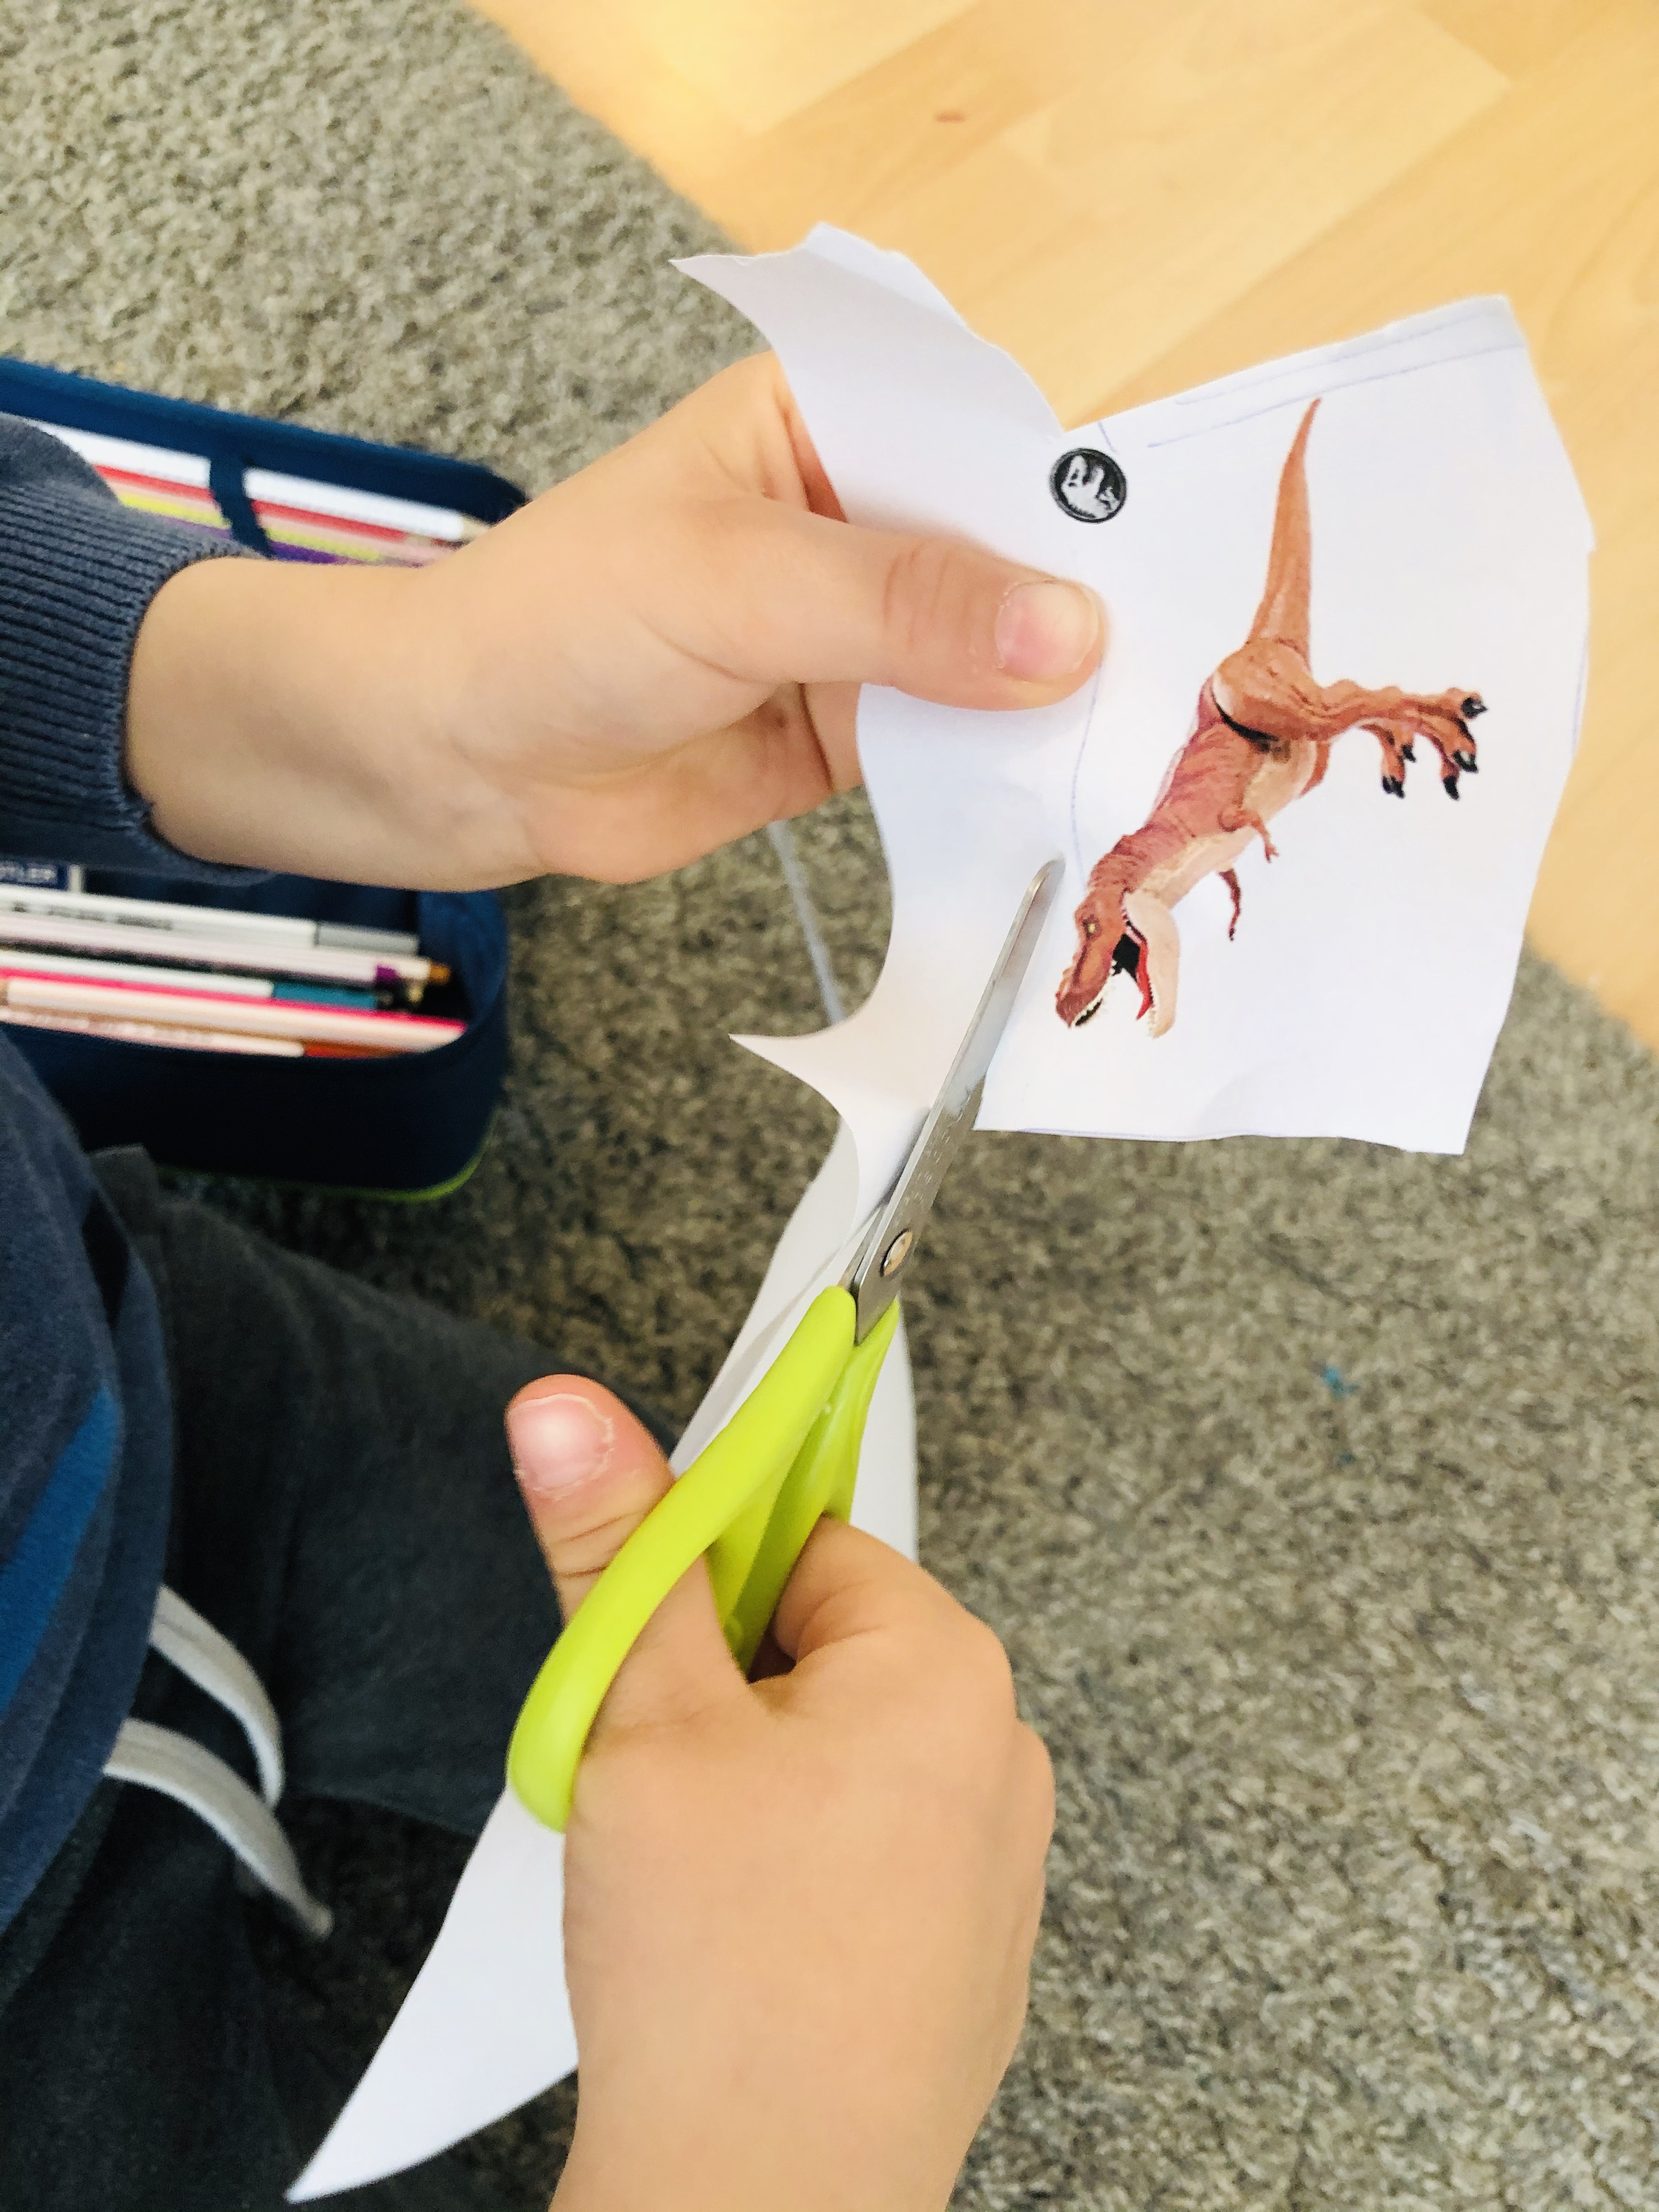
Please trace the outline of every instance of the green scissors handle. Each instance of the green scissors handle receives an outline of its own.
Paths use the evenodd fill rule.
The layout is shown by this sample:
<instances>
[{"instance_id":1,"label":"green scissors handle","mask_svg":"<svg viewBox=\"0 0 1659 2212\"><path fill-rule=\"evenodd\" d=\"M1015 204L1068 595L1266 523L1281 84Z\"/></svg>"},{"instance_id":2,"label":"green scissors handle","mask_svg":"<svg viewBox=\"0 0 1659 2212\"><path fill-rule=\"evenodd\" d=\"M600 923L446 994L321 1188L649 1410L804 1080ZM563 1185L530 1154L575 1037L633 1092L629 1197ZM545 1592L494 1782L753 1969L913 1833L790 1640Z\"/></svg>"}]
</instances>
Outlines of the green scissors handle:
<instances>
[{"instance_id":1,"label":"green scissors handle","mask_svg":"<svg viewBox=\"0 0 1659 2212\"><path fill-rule=\"evenodd\" d=\"M815 1297L778 1358L730 1420L626 1541L566 1626L533 1684L511 1739L507 1777L517 1797L547 1826L562 1832L568 1821L577 1768L597 1712L629 1650L659 1603L698 1558L707 1554L714 1599L728 1644L746 1674L801 1551L823 1514L849 1517L868 1407L898 1320L897 1292L948 1164L974 1122L988 1067L1064 873L1060 861L1050 860L1030 884L945 1083L848 1276Z\"/></svg>"},{"instance_id":2,"label":"green scissors handle","mask_svg":"<svg viewBox=\"0 0 1659 2212\"><path fill-rule=\"evenodd\" d=\"M891 1304L861 1343L855 1343L856 1309L852 1292L838 1285L821 1291L750 1397L623 1545L566 1626L535 1680L514 1729L507 1759L507 1780L522 1803L547 1826L562 1832L567 1824L577 1766L602 1700L641 1631L679 1578L706 1553L722 1630L746 1673L801 1550L823 1512L845 1520L850 1512L866 1416L899 1312Z\"/></svg>"}]
</instances>

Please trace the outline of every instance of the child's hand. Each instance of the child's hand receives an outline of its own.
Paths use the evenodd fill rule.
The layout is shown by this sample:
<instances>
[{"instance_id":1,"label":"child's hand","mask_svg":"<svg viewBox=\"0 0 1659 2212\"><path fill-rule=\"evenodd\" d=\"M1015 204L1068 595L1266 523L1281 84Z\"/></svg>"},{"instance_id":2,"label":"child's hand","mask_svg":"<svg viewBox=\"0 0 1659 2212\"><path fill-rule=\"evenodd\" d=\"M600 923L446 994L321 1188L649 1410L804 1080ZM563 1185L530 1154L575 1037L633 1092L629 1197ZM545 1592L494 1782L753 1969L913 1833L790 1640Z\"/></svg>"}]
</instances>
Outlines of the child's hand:
<instances>
[{"instance_id":1,"label":"child's hand","mask_svg":"<svg viewBox=\"0 0 1659 2212\"><path fill-rule=\"evenodd\" d=\"M580 1767L567 1847L566 1951L580 2060L577 2128L556 2212L932 2212L945 2205L970 2139L1014 2051L1024 2015L1053 1813L1053 1783L1042 1745L1018 1719L1007 1662L994 1637L924 1573L872 1537L825 1521L810 1540L780 1605L775 1638L793 1670L749 1686L726 1652L702 1565L685 1577L650 1623L611 1689ZM641 1425L595 1383L562 1376L533 1383L509 1408L507 1431L522 1488L568 1617L669 1481L662 1458Z\"/></svg>"},{"instance_id":2,"label":"child's hand","mask_svg":"<svg viewBox=\"0 0 1659 2212\"><path fill-rule=\"evenodd\" d=\"M721 374L645 432L432 569L394 574L227 562L199 562L162 586L141 627L129 691L127 770L163 835L198 857L413 887L472 887L555 871L627 881L675 866L772 820L805 811L859 780L853 724L857 686L876 681L948 704L996 709L1047 703L1076 690L1099 659L1103 623L1093 597L957 540L852 528L840 514L774 357L763 355Z\"/></svg>"}]
</instances>

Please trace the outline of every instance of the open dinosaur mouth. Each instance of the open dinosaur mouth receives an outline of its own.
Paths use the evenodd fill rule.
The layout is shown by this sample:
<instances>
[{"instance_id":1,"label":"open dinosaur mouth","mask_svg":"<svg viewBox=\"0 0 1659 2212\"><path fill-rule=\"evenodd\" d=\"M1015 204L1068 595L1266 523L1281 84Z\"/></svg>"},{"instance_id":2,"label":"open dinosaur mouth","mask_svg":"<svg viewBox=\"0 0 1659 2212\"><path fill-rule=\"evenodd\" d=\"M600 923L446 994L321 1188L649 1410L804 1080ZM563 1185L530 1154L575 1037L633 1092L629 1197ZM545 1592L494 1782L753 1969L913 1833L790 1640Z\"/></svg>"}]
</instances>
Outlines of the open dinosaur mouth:
<instances>
[{"instance_id":1,"label":"open dinosaur mouth","mask_svg":"<svg viewBox=\"0 0 1659 2212\"><path fill-rule=\"evenodd\" d=\"M1119 939L1107 974L1093 997L1077 1014L1067 1018L1067 1025L1074 1029L1085 1025L1100 1011L1108 986L1118 973L1126 973L1139 977L1144 947L1142 939L1133 929L1126 929Z\"/></svg>"}]
</instances>

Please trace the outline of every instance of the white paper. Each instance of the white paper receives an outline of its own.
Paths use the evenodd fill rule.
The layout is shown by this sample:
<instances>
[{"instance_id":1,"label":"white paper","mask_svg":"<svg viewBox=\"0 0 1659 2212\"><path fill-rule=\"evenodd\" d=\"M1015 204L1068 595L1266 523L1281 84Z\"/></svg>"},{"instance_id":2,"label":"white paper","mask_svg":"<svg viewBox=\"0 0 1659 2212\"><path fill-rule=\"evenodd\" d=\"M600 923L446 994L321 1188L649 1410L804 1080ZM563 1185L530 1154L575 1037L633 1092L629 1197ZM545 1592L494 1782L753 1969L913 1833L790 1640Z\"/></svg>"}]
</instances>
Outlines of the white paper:
<instances>
[{"instance_id":1,"label":"white paper","mask_svg":"<svg viewBox=\"0 0 1659 2212\"><path fill-rule=\"evenodd\" d=\"M358 2186L425 2159L520 2106L574 2069L577 2048L564 1978L562 1924L564 1838L528 1813L510 1792L503 1792L463 1874L433 1951L362 2081L324 2144L288 2196L301 2202Z\"/></svg>"},{"instance_id":2,"label":"white paper","mask_svg":"<svg viewBox=\"0 0 1659 2212\"><path fill-rule=\"evenodd\" d=\"M1589 520L1506 302L1475 299L1074 431L1065 431L1017 365L963 325L900 259L822 228L792 253L687 263L770 337L850 520L950 532L1096 588L1109 611L1110 645L1100 678L1076 699L1027 715L965 714L866 686L860 706L861 758L894 883L894 934L876 992L848 1024L805 1038L744 1041L823 1091L872 1150L860 1197L874 1203L898 1132L933 1094L1018 890L1052 853L1066 858L1069 878L988 1080L979 1126L1173 1139L1237 1133L1347 1135L1430 1151L1461 1151L1510 991L1534 878L1577 737L1588 627ZM1200 686L1244 641L1264 586L1280 472L1303 411L1319 399L1305 456L1311 527L1311 672L1428 694L1456 685L1482 696L1478 769L1449 804L1422 741L1401 801L1382 792L1377 741L1355 728L1331 744L1325 780L1271 820L1274 861L1253 841L1236 862L1243 911L1230 942L1228 891L1212 872L1180 901L1177 1013L1164 1036L1152 1035L1132 976L1119 976L1086 1028L1065 1026L1054 995L1077 944L1072 917L1092 864L1146 819L1192 726ZM1048 489L1057 457L1081 445L1109 453L1128 483L1121 511L1099 525L1074 520Z\"/></svg>"},{"instance_id":3,"label":"white paper","mask_svg":"<svg viewBox=\"0 0 1659 2212\"><path fill-rule=\"evenodd\" d=\"M320 2148L288 2195L300 2203L362 2185L429 2158L549 2087L575 2068L576 2047L563 1972L563 1837L545 1827L504 1790L468 1863L434 1947L374 2060ZM851 1138L845 1129L787 1224L743 1328L672 1458L681 1473L749 1393L812 1294L840 1273L843 1254L863 1222L854 1212L858 1175ZM916 1531L914 1401L902 1327L879 1376L866 1421L852 1521L914 1559Z\"/></svg>"},{"instance_id":4,"label":"white paper","mask_svg":"<svg viewBox=\"0 0 1659 2212\"><path fill-rule=\"evenodd\" d=\"M1587 632L1588 518L1506 303L1474 300L1068 433L1012 358L979 338L906 260L823 228L791 253L683 264L751 317L773 343L850 520L948 532L1095 587L1110 611L1104 669L1078 698L1038 712L997 715L943 709L872 687L861 696L860 747L893 880L894 925L886 964L870 1000L846 1023L810 1036L744 1042L823 1091L843 1117L836 1147L786 1230L750 1316L675 1457L678 1472L726 1421L886 1191L946 1071L1026 884L1056 851L1070 874L988 1081L980 1126L1180 1139L1236 1133L1351 1135L1437 1152L1461 1150L1511 987L1532 882L1577 736ZM1323 780L1271 817L1272 865L1255 839L1235 860L1243 911L1229 940L1230 892L1212 871L1169 907L1180 945L1173 1018L1154 1036L1132 975L1117 975L1087 1027L1066 1027L1054 998L1077 943L1071 914L1093 864L1152 814L1207 678L1244 642L1264 587L1282 471L1306 406L1319 399L1305 453L1312 578L1308 680L1480 693L1479 770L1448 804L1425 742L1397 799L1381 790L1377 740L1353 729L1331 743ZM576 2056L562 1970L562 1844L504 1796L471 1859L433 1953L363 2081L292 2195L303 2199L364 2183L428 2157L568 2073ZM867 1427L854 1520L915 1556L915 1454L908 1362L890 1354ZM1049 471L1079 447L1115 461L1128 492L1109 520L1080 523L1052 494Z\"/></svg>"}]
</instances>

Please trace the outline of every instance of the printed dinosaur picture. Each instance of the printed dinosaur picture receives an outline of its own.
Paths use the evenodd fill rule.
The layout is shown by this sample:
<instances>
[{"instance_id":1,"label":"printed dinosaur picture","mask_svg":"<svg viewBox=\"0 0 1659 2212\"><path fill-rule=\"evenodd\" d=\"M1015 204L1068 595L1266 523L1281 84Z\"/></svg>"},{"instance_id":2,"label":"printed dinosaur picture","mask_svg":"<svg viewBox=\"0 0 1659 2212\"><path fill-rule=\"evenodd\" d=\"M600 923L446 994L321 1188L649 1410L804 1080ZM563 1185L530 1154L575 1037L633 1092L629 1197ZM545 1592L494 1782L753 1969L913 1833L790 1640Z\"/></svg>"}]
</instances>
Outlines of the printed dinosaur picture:
<instances>
[{"instance_id":1,"label":"printed dinosaur picture","mask_svg":"<svg viewBox=\"0 0 1659 2212\"><path fill-rule=\"evenodd\" d=\"M1218 873L1231 896L1231 939L1237 927L1242 894L1235 864L1258 836L1268 861L1277 855L1267 823L1324 779L1333 742L1352 728L1368 729L1381 744L1383 792L1401 798L1419 735L1435 747L1447 796L1458 799L1460 775L1476 773L1476 747L1468 725L1486 709L1480 694L1455 689L1433 696L1315 680L1309 650L1311 544L1304 456L1318 399L1304 414L1281 472L1266 586L1246 643L1220 663L1200 689L1194 725L1142 827L1123 836L1094 866L1075 916L1079 949L1055 997L1058 1014L1072 1028L1097 1013L1113 975L1121 970L1134 975L1152 1036L1166 1034L1175 1019L1180 944L1173 908L1204 877Z\"/></svg>"}]
</instances>

